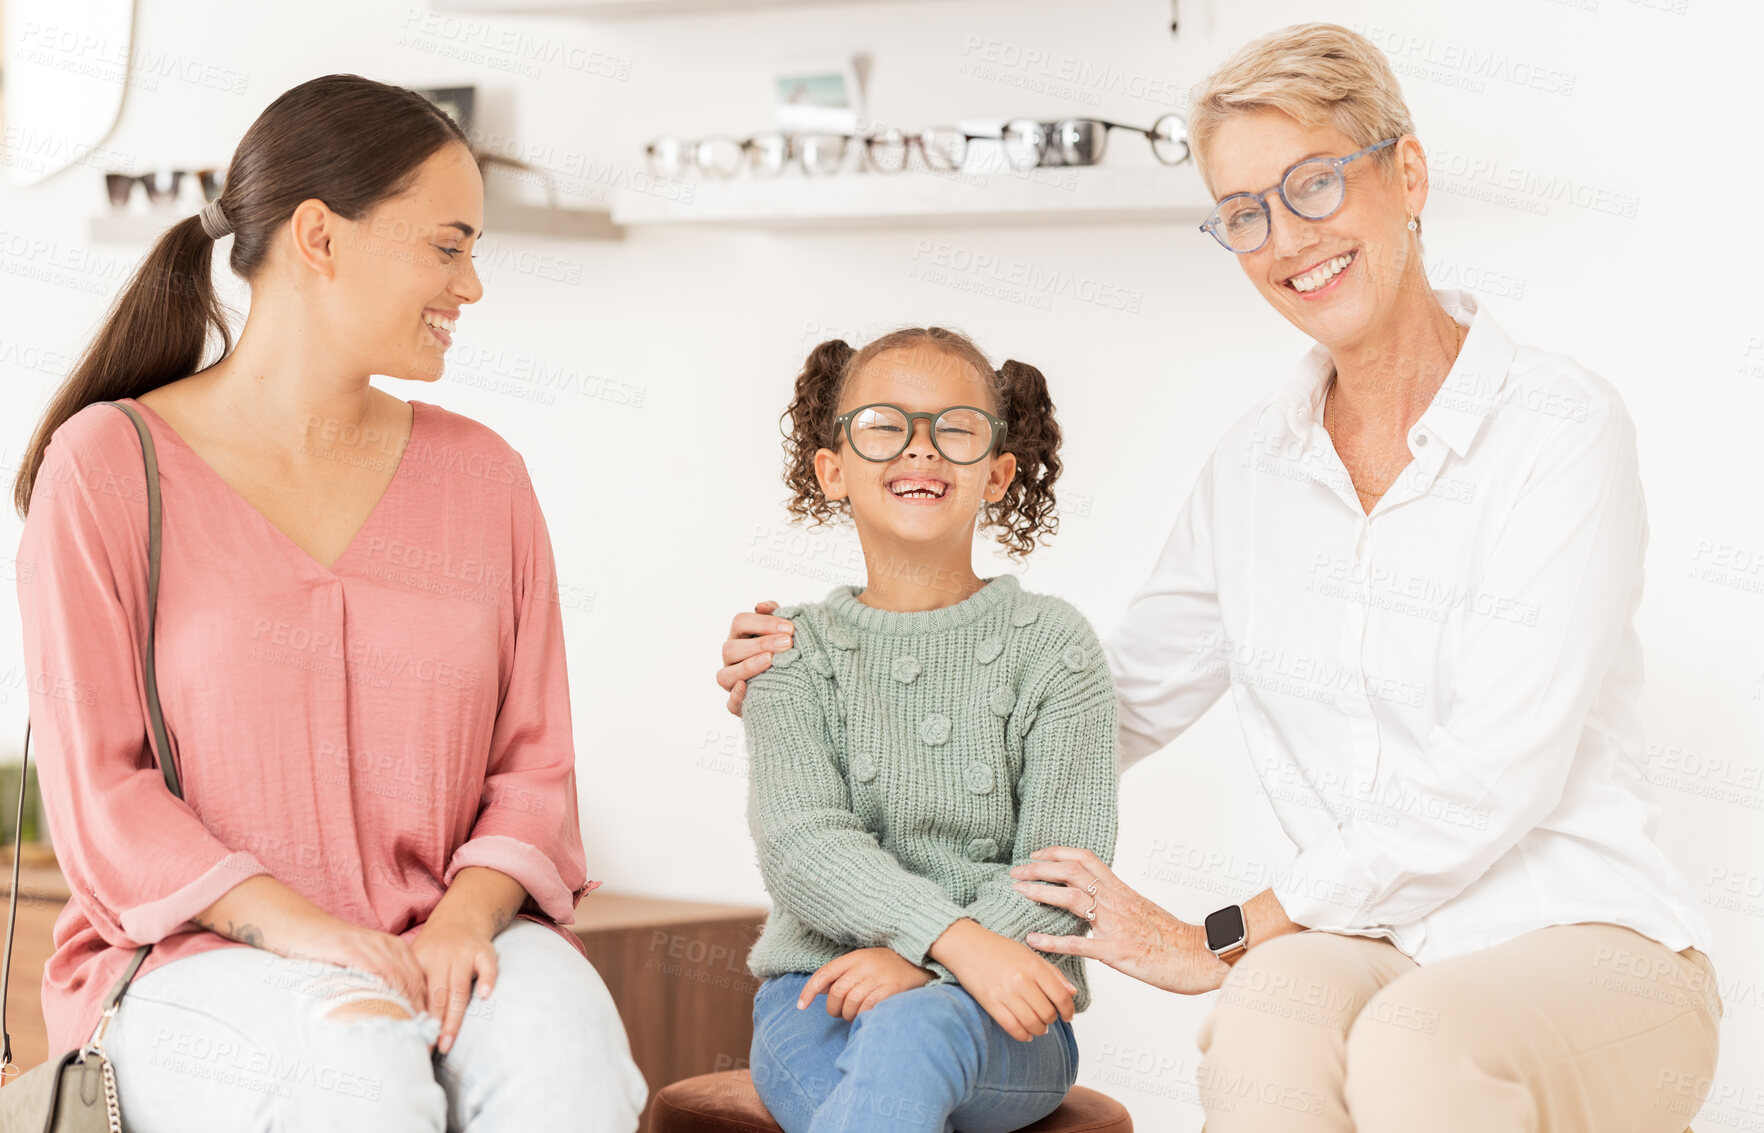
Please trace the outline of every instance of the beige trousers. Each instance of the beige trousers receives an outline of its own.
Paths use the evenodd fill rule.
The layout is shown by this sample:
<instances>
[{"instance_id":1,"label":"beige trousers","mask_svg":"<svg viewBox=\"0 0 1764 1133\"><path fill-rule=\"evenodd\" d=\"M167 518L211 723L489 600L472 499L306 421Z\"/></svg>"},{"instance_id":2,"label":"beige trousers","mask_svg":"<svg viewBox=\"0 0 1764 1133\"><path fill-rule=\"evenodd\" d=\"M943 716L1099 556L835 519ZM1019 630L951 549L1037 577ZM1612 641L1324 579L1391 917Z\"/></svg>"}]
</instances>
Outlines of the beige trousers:
<instances>
[{"instance_id":1,"label":"beige trousers","mask_svg":"<svg viewBox=\"0 0 1764 1133\"><path fill-rule=\"evenodd\" d=\"M1198 1085L1208 1133L1251 1131L1399 1133L1678 1133L1690 1124L1716 1066L1718 1021L1722 1010L1711 962L1696 948L1676 953L1626 927L1600 923L1548 927L1480 951L1421 967L1385 941L1310 930L1254 946L1236 963L1199 1033Z\"/></svg>"}]
</instances>

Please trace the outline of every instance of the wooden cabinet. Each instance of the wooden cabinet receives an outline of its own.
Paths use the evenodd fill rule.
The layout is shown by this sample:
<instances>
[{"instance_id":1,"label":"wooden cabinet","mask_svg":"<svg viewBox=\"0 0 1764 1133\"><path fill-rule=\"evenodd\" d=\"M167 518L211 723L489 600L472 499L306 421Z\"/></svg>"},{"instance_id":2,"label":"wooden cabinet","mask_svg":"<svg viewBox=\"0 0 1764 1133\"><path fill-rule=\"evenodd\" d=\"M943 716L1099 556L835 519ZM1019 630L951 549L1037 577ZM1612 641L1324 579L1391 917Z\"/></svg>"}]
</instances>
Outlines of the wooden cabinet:
<instances>
[{"instance_id":1,"label":"wooden cabinet","mask_svg":"<svg viewBox=\"0 0 1764 1133\"><path fill-rule=\"evenodd\" d=\"M71 893L54 861L35 863L21 854L19 895L6 1003L6 1024L11 1038L13 1062L25 1071L45 1061L49 1057L40 995L42 972L53 950L53 927ZM11 892L11 855L9 850L0 864L0 901L9 900Z\"/></svg>"},{"instance_id":2,"label":"wooden cabinet","mask_svg":"<svg viewBox=\"0 0 1764 1133\"><path fill-rule=\"evenodd\" d=\"M635 1060L646 1076L651 1095L669 1083L698 1074L746 1067L752 1031L752 1002L759 982L747 973L746 956L764 923L764 908L707 905L594 893L585 898L577 910L576 931L610 991L625 1022Z\"/></svg>"}]
</instances>

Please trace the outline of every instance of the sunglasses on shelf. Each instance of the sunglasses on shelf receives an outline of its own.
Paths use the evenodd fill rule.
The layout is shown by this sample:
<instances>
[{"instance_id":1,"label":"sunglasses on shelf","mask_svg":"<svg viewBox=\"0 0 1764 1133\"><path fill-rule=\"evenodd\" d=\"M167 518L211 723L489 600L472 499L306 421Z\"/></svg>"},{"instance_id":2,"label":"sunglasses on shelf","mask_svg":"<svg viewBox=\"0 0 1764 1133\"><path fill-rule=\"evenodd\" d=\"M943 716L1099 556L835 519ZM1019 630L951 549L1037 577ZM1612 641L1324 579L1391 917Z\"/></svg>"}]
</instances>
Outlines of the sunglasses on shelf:
<instances>
[{"instance_id":1,"label":"sunglasses on shelf","mask_svg":"<svg viewBox=\"0 0 1764 1133\"><path fill-rule=\"evenodd\" d=\"M111 206L119 209L127 206L136 184L142 185L150 202L155 205L168 204L176 200L184 177L187 173L199 179L205 201L213 201L222 194L225 178L224 171L215 169L190 170L160 170L138 175L115 173L105 173L105 184Z\"/></svg>"},{"instance_id":2,"label":"sunglasses on shelf","mask_svg":"<svg viewBox=\"0 0 1764 1133\"><path fill-rule=\"evenodd\" d=\"M1048 122L1031 119L1016 119L1006 123L1000 139L1006 160L1014 169L1025 169L1040 166L1087 166L1099 163L1105 155L1109 131L1118 129L1145 136L1157 161L1170 166L1179 165L1190 157L1186 121L1179 114L1169 113L1158 118L1151 127L1138 127L1099 119L1071 118Z\"/></svg>"}]
</instances>

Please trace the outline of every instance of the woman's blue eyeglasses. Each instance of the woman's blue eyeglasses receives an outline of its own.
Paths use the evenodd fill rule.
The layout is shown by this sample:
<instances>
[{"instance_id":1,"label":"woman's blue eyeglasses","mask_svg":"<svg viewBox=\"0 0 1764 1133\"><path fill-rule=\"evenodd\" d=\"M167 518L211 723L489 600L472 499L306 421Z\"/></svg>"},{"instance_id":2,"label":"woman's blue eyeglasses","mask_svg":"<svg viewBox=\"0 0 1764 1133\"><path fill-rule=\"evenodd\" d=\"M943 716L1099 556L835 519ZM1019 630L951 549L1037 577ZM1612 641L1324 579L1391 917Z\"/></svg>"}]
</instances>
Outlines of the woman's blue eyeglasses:
<instances>
[{"instance_id":1,"label":"woman's blue eyeglasses","mask_svg":"<svg viewBox=\"0 0 1764 1133\"><path fill-rule=\"evenodd\" d=\"M1265 243L1272 225L1266 197L1276 192L1289 211L1303 219L1318 220L1328 217L1340 208L1345 198L1344 166L1356 159L1395 143L1400 137L1391 137L1347 155L1338 157L1313 157L1300 160L1288 168L1278 184L1260 192L1234 193L1220 200L1199 230L1210 233L1225 249L1240 255L1256 251Z\"/></svg>"}]
</instances>

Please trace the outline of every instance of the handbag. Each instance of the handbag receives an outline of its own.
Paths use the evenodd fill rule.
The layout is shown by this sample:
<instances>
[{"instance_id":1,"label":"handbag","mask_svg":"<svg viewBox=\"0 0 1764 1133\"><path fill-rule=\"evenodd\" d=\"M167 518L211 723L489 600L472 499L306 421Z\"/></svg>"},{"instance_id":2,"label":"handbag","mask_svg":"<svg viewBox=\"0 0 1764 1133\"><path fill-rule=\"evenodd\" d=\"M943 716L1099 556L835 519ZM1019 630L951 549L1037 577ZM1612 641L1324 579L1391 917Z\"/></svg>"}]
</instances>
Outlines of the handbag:
<instances>
[{"instance_id":1,"label":"handbag","mask_svg":"<svg viewBox=\"0 0 1764 1133\"><path fill-rule=\"evenodd\" d=\"M104 1000L101 1017L88 1041L19 1076L0 1090L0 1133L123 1133L113 1065L103 1052L102 1039L126 989L153 945L141 945ZM168 790L182 798L178 772L172 760L157 689L154 655L154 628L160 564L161 510L156 456L151 436L141 416L132 408L115 401L103 401L129 415L141 440L146 476L149 525L148 621L144 661L145 686L153 744ZM0 962L0 1067L14 1074L9 1030L5 1026L6 989L9 978L20 878L20 848L28 771L30 728L27 718L15 831L11 889L4 955Z\"/></svg>"}]
</instances>

